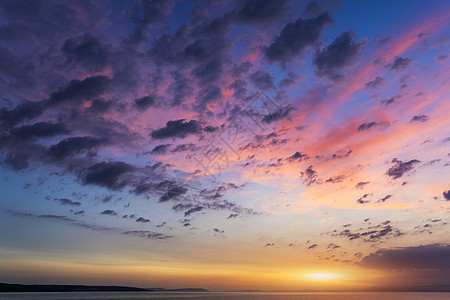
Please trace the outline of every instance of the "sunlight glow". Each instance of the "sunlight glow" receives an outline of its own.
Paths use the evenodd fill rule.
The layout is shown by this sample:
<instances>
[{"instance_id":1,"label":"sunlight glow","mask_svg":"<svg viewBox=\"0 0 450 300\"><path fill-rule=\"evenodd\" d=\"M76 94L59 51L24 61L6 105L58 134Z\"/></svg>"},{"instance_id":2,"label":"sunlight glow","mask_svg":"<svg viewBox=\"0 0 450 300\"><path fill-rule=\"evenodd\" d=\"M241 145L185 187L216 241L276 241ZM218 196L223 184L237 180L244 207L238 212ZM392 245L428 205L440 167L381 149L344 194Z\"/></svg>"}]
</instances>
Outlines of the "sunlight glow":
<instances>
[{"instance_id":1,"label":"sunlight glow","mask_svg":"<svg viewBox=\"0 0 450 300\"><path fill-rule=\"evenodd\" d=\"M310 279L311 280L317 280L321 281L334 280L338 278L339 276L339 275L335 273L325 272L313 272L315 273L310 273L306 274L306 278Z\"/></svg>"}]
</instances>

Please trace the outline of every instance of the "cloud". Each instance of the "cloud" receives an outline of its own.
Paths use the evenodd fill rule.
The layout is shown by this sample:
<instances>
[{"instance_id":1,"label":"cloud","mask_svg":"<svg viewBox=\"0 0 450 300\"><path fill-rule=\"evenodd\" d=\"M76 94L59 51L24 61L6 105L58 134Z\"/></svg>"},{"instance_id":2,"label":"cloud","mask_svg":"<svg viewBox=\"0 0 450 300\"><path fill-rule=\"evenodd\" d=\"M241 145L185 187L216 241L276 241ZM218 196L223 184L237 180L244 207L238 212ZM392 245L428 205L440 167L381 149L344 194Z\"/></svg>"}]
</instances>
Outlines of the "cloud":
<instances>
[{"instance_id":1,"label":"cloud","mask_svg":"<svg viewBox=\"0 0 450 300\"><path fill-rule=\"evenodd\" d=\"M175 197L177 197L185 194L185 193L189 190L181 186L172 186L174 187L169 186L167 192L165 193L159 198L159 202L165 202Z\"/></svg>"},{"instance_id":2,"label":"cloud","mask_svg":"<svg viewBox=\"0 0 450 300\"><path fill-rule=\"evenodd\" d=\"M384 100L381 101L381 104L384 105L388 105L393 104L396 100L401 98L401 95L398 95L394 96L388 99Z\"/></svg>"},{"instance_id":3,"label":"cloud","mask_svg":"<svg viewBox=\"0 0 450 300\"><path fill-rule=\"evenodd\" d=\"M426 115L416 115L410 120L410 124L412 122L425 122L429 120L430 118Z\"/></svg>"},{"instance_id":4,"label":"cloud","mask_svg":"<svg viewBox=\"0 0 450 300\"><path fill-rule=\"evenodd\" d=\"M145 223L149 223L150 221L151 220L141 217L140 217L136 219L136 222Z\"/></svg>"},{"instance_id":5,"label":"cloud","mask_svg":"<svg viewBox=\"0 0 450 300\"><path fill-rule=\"evenodd\" d=\"M60 205L79 206L82 204L80 202L69 200L71 199L63 198L57 198L53 200L57 201Z\"/></svg>"},{"instance_id":6,"label":"cloud","mask_svg":"<svg viewBox=\"0 0 450 300\"><path fill-rule=\"evenodd\" d=\"M324 49L316 51L313 63L317 67L316 74L320 77L326 76L334 80L341 79L343 75L339 73L341 69L351 64L361 48L362 44L354 41L351 32L342 32L329 46Z\"/></svg>"},{"instance_id":7,"label":"cloud","mask_svg":"<svg viewBox=\"0 0 450 300\"><path fill-rule=\"evenodd\" d=\"M239 22L251 24L258 24L271 22L281 17L285 9L286 0L248 0L240 7L237 13L237 21Z\"/></svg>"},{"instance_id":8,"label":"cloud","mask_svg":"<svg viewBox=\"0 0 450 300\"><path fill-rule=\"evenodd\" d=\"M104 211L100 213L100 214L104 215L115 216L118 214L113 210L104 210Z\"/></svg>"},{"instance_id":9,"label":"cloud","mask_svg":"<svg viewBox=\"0 0 450 300\"><path fill-rule=\"evenodd\" d=\"M239 216L239 214L230 214L227 218L227 219L231 219L235 218Z\"/></svg>"},{"instance_id":10,"label":"cloud","mask_svg":"<svg viewBox=\"0 0 450 300\"><path fill-rule=\"evenodd\" d=\"M401 177L406 173L412 170L413 170L415 164L421 163L420 162L420 161L416 159L415 159L405 162L402 161L395 158L390 162L395 164L388 170L386 174L394 179L397 179Z\"/></svg>"},{"instance_id":11,"label":"cloud","mask_svg":"<svg viewBox=\"0 0 450 300\"><path fill-rule=\"evenodd\" d=\"M384 78L379 76L376 76L374 80L370 81L365 84L366 88L376 88L384 84Z\"/></svg>"},{"instance_id":12,"label":"cloud","mask_svg":"<svg viewBox=\"0 0 450 300\"><path fill-rule=\"evenodd\" d=\"M224 233L224 231L217 228L215 228L212 230L216 233Z\"/></svg>"},{"instance_id":13,"label":"cloud","mask_svg":"<svg viewBox=\"0 0 450 300\"><path fill-rule=\"evenodd\" d=\"M169 0L146 0L141 2L135 6L132 14L130 20L136 24L129 38L129 43L133 45L138 45L146 40L146 35L147 29L151 26L163 21L165 16L169 14L171 10L173 5L173 1Z\"/></svg>"},{"instance_id":14,"label":"cloud","mask_svg":"<svg viewBox=\"0 0 450 300\"><path fill-rule=\"evenodd\" d=\"M299 55L306 47L311 46L321 37L321 31L325 25L332 23L332 20L328 14L324 13L314 18L306 19L299 18L294 22L288 23L282 30L279 35L274 38L268 47L264 49L265 55L270 61L275 62L285 61Z\"/></svg>"},{"instance_id":15,"label":"cloud","mask_svg":"<svg viewBox=\"0 0 450 300\"><path fill-rule=\"evenodd\" d=\"M398 228L394 228L390 223L392 221L386 221L374 226L369 226L366 228L360 228L357 230L353 231L346 229L342 232L330 234L334 237L339 236L345 236L350 240L354 240L361 239L365 242L372 243L379 242L382 238L387 239L387 238L398 237L404 235Z\"/></svg>"},{"instance_id":16,"label":"cloud","mask_svg":"<svg viewBox=\"0 0 450 300\"><path fill-rule=\"evenodd\" d=\"M295 153L291 156L287 158L289 161L301 161L308 160L309 158L309 156L307 154L299 152L297 152Z\"/></svg>"},{"instance_id":17,"label":"cloud","mask_svg":"<svg viewBox=\"0 0 450 300\"><path fill-rule=\"evenodd\" d=\"M144 111L155 104L155 101L153 96L148 95L134 100L134 105L138 111Z\"/></svg>"},{"instance_id":18,"label":"cloud","mask_svg":"<svg viewBox=\"0 0 450 300\"><path fill-rule=\"evenodd\" d=\"M354 187L357 189L363 189L365 185L369 184L371 182L358 182L356 186Z\"/></svg>"},{"instance_id":19,"label":"cloud","mask_svg":"<svg viewBox=\"0 0 450 300\"><path fill-rule=\"evenodd\" d=\"M375 127L387 128L386 127L390 126L390 122L384 121L386 122L377 122L373 121L373 122L366 123L362 123L362 124L358 126L358 132L365 131Z\"/></svg>"},{"instance_id":20,"label":"cloud","mask_svg":"<svg viewBox=\"0 0 450 300\"><path fill-rule=\"evenodd\" d=\"M142 238L154 239L158 239L161 240L173 238L174 236L156 232L148 231L127 231L121 233L125 235L130 235Z\"/></svg>"},{"instance_id":21,"label":"cloud","mask_svg":"<svg viewBox=\"0 0 450 300\"><path fill-rule=\"evenodd\" d=\"M168 121L165 127L155 130L151 133L151 137L154 139L178 138L183 138L191 134L199 134L202 130L202 129L198 121L194 120L191 120L187 122L183 119L178 119L180 120Z\"/></svg>"},{"instance_id":22,"label":"cloud","mask_svg":"<svg viewBox=\"0 0 450 300\"><path fill-rule=\"evenodd\" d=\"M8 153L1 163L1 165L2 165L14 171L19 171L28 168L29 164L26 156L22 154L16 154Z\"/></svg>"},{"instance_id":23,"label":"cloud","mask_svg":"<svg viewBox=\"0 0 450 300\"><path fill-rule=\"evenodd\" d=\"M28 119L32 119L39 116L44 111L44 107L42 102L35 102L25 101L14 108L10 110L2 109L0 112L0 119L1 123L5 126L12 126L19 123L24 120Z\"/></svg>"},{"instance_id":24,"label":"cloud","mask_svg":"<svg viewBox=\"0 0 450 300\"><path fill-rule=\"evenodd\" d=\"M70 156L73 156L89 150L95 149L108 143L106 139L101 138L97 138L89 136L82 137L72 137L65 139L61 141L57 144L53 145L48 148L48 154L53 158L57 160L64 159Z\"/></svg>"},{"instance_id":25,"label":"cloud","mask_svg":"<svg viewBox=\"0 0 450 300\"><path fill-rule=\"evenodd\" d=\"M48 106L52 106L66 102L80 102L89 100L99 96L105 91L108 86L110 82L110 78L102 75L88 77L80 81L80 80L75 79L69 82L66 87L60 89L59 91L51 93L49 99L44 103Z\"/></svg>"},{"instance_id":26,"label":"cloud","mask_svg":"<svg viewBox=\"0 0 450 300\"><path fill-rule=\"evenodd\" d=\"M309 246L308 249L313 249L318 247L318 244L313 244Z\"/></svg>"},{"instance_id":27,"label":"cloud","mask_svg":"<svg viewBox=\"0 0 450 300\"><path fill-rule=\"evenodd\" d=\"M281 120L289 116L290 112L294 109L291 105L287 105L283 107L280 107L279 109L272 113L266 114L268 115L263 116L262 121L268 124Z\"/></svg>"},{"instance_id":28,"label":"cloud","mask_svg":"<svg viewBox=\"0 0 450 300\"><path fill-rule=\"evenodd\" d=\"M314 170L312 165L311 165L303 172L302 170L301 175L301 177L304 178L303 182L308 186L309 186L314 183L320 184L320 180L318 179L318 175L317 171Z\"/></svg>"},{"instance_id":29,"label":"cloud","mask_svg":"<svg viewBox=\"0 0 450 300\"><path fill-rule=\"evenodd\" d=\"M189 210L184 213L185 218L186 217L189 216L193 213L201 211L205 208L201 206L196 206L189 209Z\"/></svg>"},{"instance_id":30,"label":"cloud","mask_svg":"<svg viewBox=\"0 0 450 300\"><path fill-rule=\"evenodd\" d=\"M366 199L370 196L372 196L372 194L365 194L357 200L357 203L360 204L365 204L369 202L370 202L370 201Z\"/></svg>"},{"instance_id":31,"label":"cloud","mask_svg":"<svg viewBox=\"0 0 450 300\"><path fill-rule=\"evenodd\" d=\"M443 197L444 195L445 200L450 201L450 190L445 191L443 193Z\"/></svg>"},{"instance_id":32,"label":"cloud","mask_svg":"<svg viewBox=\"0 0 450 300\"><path fill-rule=\"evenodd\" d=\"M391 70L397 71L405 69L412 61L413 60L409 58L397 57L396 57L394 61L391 65Z\"/></svg>"},{"instance_id":33,"label":"cloud","mask_svg":"<svg viewBox=\"0 0 450 300\"><path fill-rule=\"evenodd\" d=\"M26 140L32 140L42 138L46 138L55 136L60 135L65 135L71 132L66 128L64 124L60 123L37 122L31 125L26 125L19 127L12 128L10 131L10 135L17 139Z\"/></svg>"},{"instance_id":34,"label":"cloud","mask_svg":"<svg viewBox=\"0 0 450 300\"><path fill-rule=\"evenodd\" d=\"M117 162L101 162L88 167L82 177L83 184L91 184L106 187L113 190L117 190L123 187L128 183L126 179L121 178L121 176L136 169L133 166L123 162L115 161Z\"/></svg>"},{"instance_id":35,"label":"cloud","mask_svg":"<svg viewBox=\"0 0 450 300\"><path fill-rule=\"evenodd\" d=\"M377 201L376 203L384 203L384 202L392 197L392 195L386 195L386 196Z\"/></svg>"},{"instance_id":36,"label":"cloud","mask_svg":"<svg viewBox=\"0 0 450 300\"><path fill-rule=\"evenodd\" d=\"M250 79L255 86L259 89L265 91L275 88L275 86L273 82L274 78L273 77L270 73L263 71L260 70L250 75Z\"/></svg>"},{"instance_id":37,"label":"cloud","mask_svg":"<svg viewBox=\"0 0 450 300\"><path fill-rule=\"evenodd\" d=\"M151 154L157 154L155 155L164 154L168 151L168 148L172 145L170 144L162 144L157 146L152 149Z\"/></svg>"},{"instance_id":38,"label":"cloud","mask_svg":"<svg viewBox=\"0 0 450 300\"><path fill-rule=\"evenodd\" d=\"M111 58L111 54L108 46L104 45L98 38L94 37L89 34L86 34L81 36L67 39L64 43L61 49L66 56L68 65L74 64L79 65L90 70L97 71L102 71L106 67L109 62Z\"/></svg>"},{"instance_id":39,"label":"cloud","mask_svg":"<svg viewBox=\"0 0 450 300\"><path fill-rule=\"evenodd\" d=\"M360 266L368 268L373 268L389 270L402 270L425 269L446 269L450 268L450 245L436 244L429 245L426 245L388 249L383 249L364 257L359 263Z\"/></svg>"}]
</instances>

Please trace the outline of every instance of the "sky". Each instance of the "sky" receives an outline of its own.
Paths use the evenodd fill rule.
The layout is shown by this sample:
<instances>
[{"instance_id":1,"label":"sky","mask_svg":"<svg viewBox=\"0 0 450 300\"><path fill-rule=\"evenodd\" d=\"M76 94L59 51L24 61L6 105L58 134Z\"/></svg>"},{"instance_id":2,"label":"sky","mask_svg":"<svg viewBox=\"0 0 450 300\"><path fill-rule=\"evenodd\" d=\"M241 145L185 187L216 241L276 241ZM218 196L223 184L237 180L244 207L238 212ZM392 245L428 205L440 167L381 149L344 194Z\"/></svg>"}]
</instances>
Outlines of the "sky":
<instances>
[{"instance_id":1,"label":"sky","mask_svg":"<svg viewBox=\"0 0 450 300\"><path fill-rule=\"evenodd\" d=\"M450 122L448 117L450 110L450 1L344 1L332 0L304 1L266 0L224 1L48 1L0 0L0 282L34 284L95 284L149 287L199 287L215 290L257 289L261 290L354 289L388 285L417 286L450 283Z\"/></svg>"}]
</instances>

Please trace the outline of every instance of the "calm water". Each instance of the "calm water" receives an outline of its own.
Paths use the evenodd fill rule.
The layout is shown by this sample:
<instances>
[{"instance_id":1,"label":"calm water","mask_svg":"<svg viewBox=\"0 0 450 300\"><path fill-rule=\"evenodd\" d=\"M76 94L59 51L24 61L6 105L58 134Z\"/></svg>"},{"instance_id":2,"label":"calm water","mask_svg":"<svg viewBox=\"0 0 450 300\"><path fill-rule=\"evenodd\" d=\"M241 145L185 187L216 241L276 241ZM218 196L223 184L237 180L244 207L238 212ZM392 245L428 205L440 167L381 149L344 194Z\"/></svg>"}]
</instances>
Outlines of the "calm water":
<instances>
[{"instance_id":1,"label":"calm water","mask_svg":"<svg viewBox=\"0 0 450 300\"><path fill-rule=\"evenodd\" d=\"M0 293L0 300L82 300L115 300L131 300L154 299L193 299L210 300L214 299L225 300L312 300L361 300L365 299L374 300L437 300L450 299L450 293L229 293L165 293L153 292L149 293L143 292L92 292L88 293L82 292L74 292L70 293Z\"/></svg>"}]
</instances>

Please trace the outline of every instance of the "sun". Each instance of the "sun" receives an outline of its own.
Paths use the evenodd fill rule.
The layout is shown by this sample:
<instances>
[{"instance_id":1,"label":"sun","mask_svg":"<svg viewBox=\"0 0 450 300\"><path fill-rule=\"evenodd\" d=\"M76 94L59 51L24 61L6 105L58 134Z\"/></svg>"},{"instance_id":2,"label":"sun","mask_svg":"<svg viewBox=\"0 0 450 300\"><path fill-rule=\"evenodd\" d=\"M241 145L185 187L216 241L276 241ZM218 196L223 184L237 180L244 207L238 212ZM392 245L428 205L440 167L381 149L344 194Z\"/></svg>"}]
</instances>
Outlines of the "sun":
<instances>
[{"instance_id":1,"label":"sun","mask_svg":"<svg viewBox=\"0 0 450 300\"><path fill-rule=\"evenodd\" d=\"M323 281L334 280L339 278L340 277L337 273L327 272L311 272L313 273L309 273L305 274L305 277L311 280Z\"/></svg>"}]
</instances>

